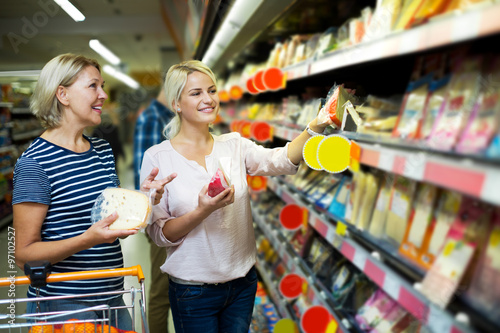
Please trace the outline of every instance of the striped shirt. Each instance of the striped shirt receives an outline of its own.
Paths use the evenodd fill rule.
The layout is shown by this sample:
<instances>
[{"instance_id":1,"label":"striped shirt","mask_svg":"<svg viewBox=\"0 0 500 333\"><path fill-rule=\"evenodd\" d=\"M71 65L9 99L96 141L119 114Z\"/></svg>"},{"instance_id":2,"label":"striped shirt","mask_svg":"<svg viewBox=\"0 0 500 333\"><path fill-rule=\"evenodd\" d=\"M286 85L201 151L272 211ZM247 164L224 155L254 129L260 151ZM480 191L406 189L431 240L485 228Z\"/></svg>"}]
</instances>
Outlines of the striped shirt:
<instances>
[{"instance_id":1,"label":"striped shirt","mask_svg":"<svg viewBox=\"0 0 500 333\"><path fill-rule=\"evenodd\" d=\"M51 143L41 138L37 138L20 157L15 165L13 184L13 205L28 202L40 203L48 206L47 214L41 228L41 241L54 241L71 238L84 233L91 225L91 210L96 199L106 187L118 187L120 183L116 173L113 154L109 143L101 139L84 136L90 143L91 149L82 153L76 153ZM100 244L77 253L53 265L52 273L119 268L123 267L123 259L119 241L115 240L112 244ZM41 288L40 296L71 295L89 293L98 293L123 289L123 277L53 283ZM89 300L104 301L120 295L106 296L97 295ZM28 297L35 297L35 290L29 287Z\"/></svg>"}]
</instances>

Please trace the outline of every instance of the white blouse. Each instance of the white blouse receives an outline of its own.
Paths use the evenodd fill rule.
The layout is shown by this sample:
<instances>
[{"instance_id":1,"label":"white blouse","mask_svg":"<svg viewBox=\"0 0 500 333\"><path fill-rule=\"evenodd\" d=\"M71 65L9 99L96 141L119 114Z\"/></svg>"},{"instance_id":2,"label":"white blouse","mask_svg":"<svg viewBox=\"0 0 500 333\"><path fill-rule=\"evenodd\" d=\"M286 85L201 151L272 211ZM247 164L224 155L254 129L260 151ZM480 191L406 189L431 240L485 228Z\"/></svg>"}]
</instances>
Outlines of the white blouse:
<instances>
[{"instance_id":1,"label":"white blouse","mask_svg":"<svg viewBox=\"0 0 500 333\"><path fill-rule=\"evenodd\" d=\"M177 176L171 183L167 184L165 192L159 204L153 207L153 223L147 227L147 232L158 246L167 247L167 259L160 269L170 275L183 280L210 283L221 283L245 276L256 262L256 247L246 175L273 175L296 174L298 167L287 158L288 142L285 147L270 149L260 146L236 133L214 136L214 145L211 154L205 157L207 171L196 162L187 159L176 151L168 140L152 147L146 151L141 168L141 184L155 166L160 170L156 179L161 179L175 172ZM198 194L205 185L209 183L213 174L217 171L219 159L231 157L230 179L235 188L235 199L233 204L215 211L194 229L181 239L173 242L165 238L162 231L164 224L193 210L198 206Z\"/></svg>"}]
</instances>

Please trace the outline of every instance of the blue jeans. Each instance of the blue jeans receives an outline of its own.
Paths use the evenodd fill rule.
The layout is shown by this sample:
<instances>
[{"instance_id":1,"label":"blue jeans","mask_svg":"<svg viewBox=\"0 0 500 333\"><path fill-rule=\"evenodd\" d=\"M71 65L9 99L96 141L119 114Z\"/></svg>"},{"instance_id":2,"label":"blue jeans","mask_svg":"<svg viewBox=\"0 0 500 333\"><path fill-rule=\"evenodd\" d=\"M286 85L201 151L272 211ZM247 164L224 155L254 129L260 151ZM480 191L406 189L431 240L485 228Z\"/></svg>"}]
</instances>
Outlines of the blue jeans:
<instances>
[{"instance_id":1,"label":"blue jeans","mask_svg":"<svg viewBox=\"0 0 500 333\"><path fill-rule=\"evenodd\" d=\"M169 295L174 324L176 333L247 333L250 326L257 287L257 275L255 267L253 267L245 277L219 284L187 285L175 283L170 279L169 291Z\"/></svg>"},{"instance_id":2,"label":"blue jeans","mask_svg":"<svg viewBox=\"0 0 500 333\"><path fill-rule=\"evenodd\" d=\"M122 295L119 296L108 301L96 303L92 302L85 302L73 299L66 299L46 301L40 301L40 312L46 312L61 311L68 312L68 315L58 316L50 321L64 321L69 319L92 320L108 318L108 310L87 311L74 313L70 312L100 305L109 305L110 307L125 306L125 305ZM118 310L110 310L111 314L109 325L116 327L123 330L132 330L132 320L128 309L120 309ZM37 313L37 302L29 302L27 305L27 313Z\"/></svg>"}]
</instances>

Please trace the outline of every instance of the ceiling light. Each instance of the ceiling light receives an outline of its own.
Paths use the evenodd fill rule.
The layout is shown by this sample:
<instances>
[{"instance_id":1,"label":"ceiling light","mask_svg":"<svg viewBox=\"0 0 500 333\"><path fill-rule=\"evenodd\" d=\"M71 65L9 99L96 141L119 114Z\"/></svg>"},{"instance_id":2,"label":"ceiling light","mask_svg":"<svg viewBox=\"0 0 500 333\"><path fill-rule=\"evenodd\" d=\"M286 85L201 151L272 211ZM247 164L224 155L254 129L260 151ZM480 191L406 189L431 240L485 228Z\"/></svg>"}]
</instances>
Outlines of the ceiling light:
<instances>
[{"instance_id":1,"label":"ceiling light","mask_svg":"<svg viewBox=\"0 0 500 333\"><path fill-rule=\"evenodd\" d=\"M103 67L103 71L121 81L130 87L134 89L138 89L140 86L138 82L133 79L129 76L125 74L113 67L109 65L104 65Z\"/></svg>"},{"instance_id":2,"label":"ceiling light","mask_svg":"<svg viewBox=\"0 0 500 333\"><path fill-rule=\"evenodd\" d=\"M117 56L102 44L101 44L99 40L95 39L93 39L89 41L89 46L96 52L109 62L114 65L118 65L121 61Z\"/></svg>"},{"instance_id":3,"label":"ceiling light","mask_svg":"<svg viewBox=\"0 0 500 333\"><path fill-rule=\"evenodd\" d=\"M67 0L54 0L54 2L58 4L74 21L78 22L83 21L85 20L85 16L71 3Z\"/></svg>"},{"instance_id":4,"label":"ceiling light","mask_svg":"<svg viewBox=\"0 0 500 333\"><path fill-rule=\"evenodd\" d=\"M246 24L249 19L254 13L263 1L264 0L254 1L236 0L223 22L203 57L202 62L211 67L219 58L227 47L233 40L242 27Z\"/></svg>"}]
</instances>

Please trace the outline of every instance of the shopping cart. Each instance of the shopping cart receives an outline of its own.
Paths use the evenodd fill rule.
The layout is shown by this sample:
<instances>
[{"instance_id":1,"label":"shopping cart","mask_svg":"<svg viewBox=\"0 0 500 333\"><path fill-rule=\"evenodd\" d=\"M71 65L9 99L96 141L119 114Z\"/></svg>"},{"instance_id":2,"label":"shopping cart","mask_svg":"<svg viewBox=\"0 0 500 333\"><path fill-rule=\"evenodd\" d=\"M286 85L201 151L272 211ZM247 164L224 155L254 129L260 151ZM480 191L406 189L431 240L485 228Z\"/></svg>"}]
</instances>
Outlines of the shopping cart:
<instances>
[{"instance_id":1,"label":"shopping cart","mask_svg":"<svg viewBox=\"0 0 500 333\"><path fill-rule=\"evenodd\" d=\"M121 307L110 307L109 305L91 304L88 308L71 311L45 312L18 314L14 312L4 314L0 314L0 332L39 333L64 333L68 332L81 333L121 333L126 331L116 330L117 324L110 321L112 310L116 313L121 309L127 309L131 311L133 331L138 332L135 326L139 326L143 333L149 333L146 318L146 308L144 275L140 265L127 268L50 274L46 273L44 268L37 262L38 268L25 270L26 275L13 278L0 278L0 287L11 287L15 285L31 285L37 289L47 283L117 277L122 276L136 276L139 283L139 288L131 287L125 290L67 296L47 296L32 298L20 298L0 299L0 304L14 304L14 310L16 304L34 302L38 304L42 301L55 302L62 299L72 299L104 295L124 295L126 305ZM73 319L68 320L71 316L86 311L99 311L104 319L80 320ZM136 307L140 310L140 326L136 322ZM130 302L127 302L126 294L130 296Z\"/></svg>"}]
</instances>

